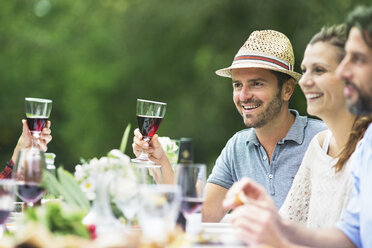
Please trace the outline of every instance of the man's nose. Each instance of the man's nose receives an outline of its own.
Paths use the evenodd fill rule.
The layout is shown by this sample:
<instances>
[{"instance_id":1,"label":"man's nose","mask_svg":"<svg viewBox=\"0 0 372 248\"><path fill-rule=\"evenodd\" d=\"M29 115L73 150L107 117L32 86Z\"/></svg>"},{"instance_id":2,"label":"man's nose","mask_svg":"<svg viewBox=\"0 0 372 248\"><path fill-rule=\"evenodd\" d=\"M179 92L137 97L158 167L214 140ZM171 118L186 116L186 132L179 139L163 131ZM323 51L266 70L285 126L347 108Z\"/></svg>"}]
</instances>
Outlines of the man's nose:
<instances>
[{"instance_id":1,"label":"man's nose","mask_svg":"<svg viewBox=\"0 0 372 248\"><path fill-rule=\"evenodd\" d=\"M345 57L338 66L336 70L336 76L340 79L344 80L347 79L351 79L352 75L351 71L349 67L349 63L346 57Z\"/></svg>"},{"instance_id":2,"label":"man's nose","mask_svg":"<svg viewBox=\"0 0 372 248\"><path fill-rule=\"evenodd\" d=\"M253 95L251 90L248 87L244 86L243 87L239 95L239 100L244 102L245 101L252 98Z\"/></svg>"}]
</instances>

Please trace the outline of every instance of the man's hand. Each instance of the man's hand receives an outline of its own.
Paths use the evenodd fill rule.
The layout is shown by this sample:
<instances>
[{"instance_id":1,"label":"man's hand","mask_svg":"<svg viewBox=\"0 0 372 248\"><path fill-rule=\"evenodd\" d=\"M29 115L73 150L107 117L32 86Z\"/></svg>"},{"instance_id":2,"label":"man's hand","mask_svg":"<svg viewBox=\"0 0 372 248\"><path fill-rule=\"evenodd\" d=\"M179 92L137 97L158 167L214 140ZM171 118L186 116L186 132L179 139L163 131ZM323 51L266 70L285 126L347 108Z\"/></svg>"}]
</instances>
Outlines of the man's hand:
<instances>
[{"instance_id":1,"label":"man's hand","mask_svg":"<svg viewBox=\"0 0 372 248\"><path fill-rule=\"evenodd\" d=\"M244 178L235 183L228 191L224 200L223 205L225 209L233 209L251 200L264 201L271 202L274 208L276 208L270 197L262 186L252 180L248 178Z\"/></svg>"},{"instance_id":2,"label":"man's hand","mask_svg":"<svg viewBox=\"0 0 372 248\"><path fill-rule=\"evenodd\" d=\"M266 244L276 247L287 247L288 245L280 230L281 224L281 219L273 201L262 186L248 178L244 178L233 185L226 195L223 205L225 209L234 209L231 220L232 224L237 230L239 237L246 243L251 245Z\"/></svg>"}]
</instances>

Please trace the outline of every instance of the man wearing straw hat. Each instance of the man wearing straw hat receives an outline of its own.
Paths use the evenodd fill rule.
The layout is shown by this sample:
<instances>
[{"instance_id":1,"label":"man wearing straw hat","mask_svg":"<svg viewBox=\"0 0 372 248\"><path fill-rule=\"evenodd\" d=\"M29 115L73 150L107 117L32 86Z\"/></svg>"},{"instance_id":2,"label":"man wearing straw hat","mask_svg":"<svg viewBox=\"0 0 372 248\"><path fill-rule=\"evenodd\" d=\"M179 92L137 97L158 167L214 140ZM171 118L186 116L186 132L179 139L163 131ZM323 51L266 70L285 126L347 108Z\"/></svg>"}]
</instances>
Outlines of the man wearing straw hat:
<instances>
[{"instance_id":1,"label":"man wearing straw hat","mask_svg":"<svg viewBox=\"0 0 372 248\"><path fill-rule=\"evenodd\" d=\"M216 162L206 187L206 197L203 207L203 221L210 222L217 222L227 213L221 206L226 193L233 183L244 177L248 177L261 184L270 194L279 209L287 195L309 143L315 134L325 129L325 125L321 121L312 119L299 115L297 111L288 109L288 104L294 90L295 83L302 75L293 71L294 65L294 55L290 41L284 34L271 30L254 31L236 55L231 66L217 71L217 75L224 77L232 78L233 100L237 109L242 116L244 123L248 128L238 132L229 140Z\"/></svg>"}]
</instances>

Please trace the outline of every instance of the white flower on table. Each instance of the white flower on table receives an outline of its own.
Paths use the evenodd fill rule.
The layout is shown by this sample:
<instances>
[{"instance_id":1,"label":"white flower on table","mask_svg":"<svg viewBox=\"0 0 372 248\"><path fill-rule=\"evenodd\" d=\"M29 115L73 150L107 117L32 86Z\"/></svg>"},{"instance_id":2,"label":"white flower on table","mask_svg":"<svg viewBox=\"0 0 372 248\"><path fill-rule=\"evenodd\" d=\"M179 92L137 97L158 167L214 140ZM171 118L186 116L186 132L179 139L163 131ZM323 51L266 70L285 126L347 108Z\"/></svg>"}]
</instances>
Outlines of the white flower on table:
<instances>
[{"instance_id":1,"label":"white flower on table","mask_svg":"<svg viewBox=\"0 0 372 248\"><path fill-rule=\"evenodd\" d=\"M123 154L118 150L113 150L109 152L108 157L101 157L100 159L94 158L87 162L82 163L75 166L75 171L74 175L76 180L79 184L82 190L85 194L89 200L94 200L96 196L96 187L100 186L96 184L96 179L97 175L103 176L106 172L113 171L118 175L116 176L122 177L127 182L126 185L123 185L125 190L131 192L135 192L134 187L132 181L137 179L136 178L130 166L130 159L127 155ZM120 171L122 173L116 173Z\"/></svg>"},{"instance_id":2,"label":"white flower on table","mask_svg":"<svg viewBox=\"0 0 372 248\"><path fill-rule=\"evenodd\" d=\"M177 141L168 137L158 137L159 141L168 158L168 159L172 165L176 164L178 160L179 144L178 146Z\"/></svg>"}]
</instances>

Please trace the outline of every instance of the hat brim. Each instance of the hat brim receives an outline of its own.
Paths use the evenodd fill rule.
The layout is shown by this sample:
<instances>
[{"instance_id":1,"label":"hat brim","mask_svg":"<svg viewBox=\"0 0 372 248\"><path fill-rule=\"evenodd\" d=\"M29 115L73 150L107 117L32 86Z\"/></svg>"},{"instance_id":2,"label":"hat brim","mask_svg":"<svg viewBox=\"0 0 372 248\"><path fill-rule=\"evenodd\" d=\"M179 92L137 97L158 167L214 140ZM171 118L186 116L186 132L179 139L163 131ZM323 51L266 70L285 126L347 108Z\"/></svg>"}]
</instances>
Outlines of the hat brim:
<instances>
[{"instance_id":1,"label":"hat brim","mask_svg":"<svg viewBox=\"0 0 372 248\"><path fill-rule=\"evenodd\" d=\"M230 66L230 67L225 68L217 70L215 73L219 76L230 78L232 78L232 69L251 68L261 68L276 71L281 72L290 76L295 79L296 82L300 79L302 75L300 73L294 72L284 69L277 68L266 64L256 63L251 63L247 62L249 63L244 63Z\"/></svg>"}]
</instances>

